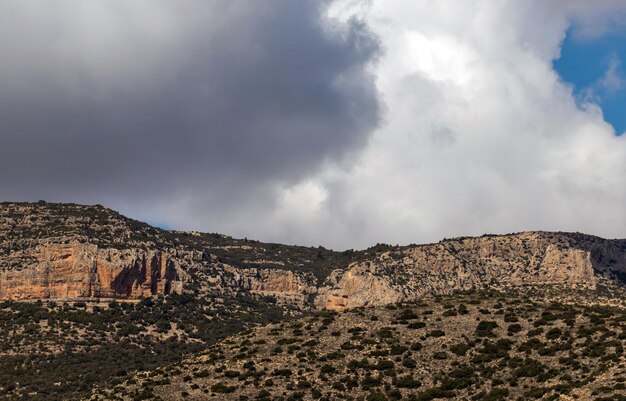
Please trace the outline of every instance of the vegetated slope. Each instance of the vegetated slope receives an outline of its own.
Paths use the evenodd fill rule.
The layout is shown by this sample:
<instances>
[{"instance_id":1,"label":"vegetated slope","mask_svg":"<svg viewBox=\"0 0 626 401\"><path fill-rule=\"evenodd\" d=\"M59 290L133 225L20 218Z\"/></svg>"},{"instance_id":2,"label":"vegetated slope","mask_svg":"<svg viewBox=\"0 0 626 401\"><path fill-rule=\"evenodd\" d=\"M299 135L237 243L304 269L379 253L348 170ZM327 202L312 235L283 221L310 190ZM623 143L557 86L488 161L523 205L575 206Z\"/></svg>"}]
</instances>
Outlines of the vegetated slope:
<instances>
[{"instance_id":1,"label":"vegetated slope","mask_svg":"<svg viewBox=\"0 0 626 401\"><path fill-rule=\"evenodd\" d=\"M357 400L361 401L454 399L461 400L626 400L626 360L623 353L626 336L626 309L606 306L585 306L563 303L539 303L526 296L493 293L439 297L414 303L374 308L357 308L341 313L326 312L305 318L258 327L230 338L183 362L140 374L115 388L96 391L89 400Z\"/></svg>"},{"instance_id":2,"label":"vegetated slope","mask_svg":"<svg viewBox=\"0 0 626 401\"><path fill-rule=\"evenodd\" d=\"M198 298L185 294L172 294L165 298L147 298L139 302L86 303L81 301L70 303L0 301L0 400L66 401L76 399L97 385L116 385L135 371L150 369L178 361L188 355L202 350L219 340L259 324L284 319L284 308L276 305L275 301L259 297L252 298L243 294L226 298Z\"/></svg>"}]
</instances>

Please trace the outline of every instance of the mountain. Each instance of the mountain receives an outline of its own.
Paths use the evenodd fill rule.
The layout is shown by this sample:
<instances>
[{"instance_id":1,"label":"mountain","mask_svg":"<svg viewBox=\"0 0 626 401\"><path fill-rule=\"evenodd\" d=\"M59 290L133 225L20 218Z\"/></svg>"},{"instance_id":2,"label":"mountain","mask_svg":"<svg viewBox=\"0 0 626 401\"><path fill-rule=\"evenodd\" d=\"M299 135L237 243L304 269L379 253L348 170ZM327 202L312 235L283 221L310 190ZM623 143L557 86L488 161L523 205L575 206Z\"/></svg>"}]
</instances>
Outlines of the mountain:
<instances>
[{"instance_id":1,"label":"mountain","mask_svg":"<svg viewBox=\"0 0 626 401\"><path fill-rule=\"evenodd\" d=\"M163 367L194 362L201 352L245 339L232 335L291 320L306 327L307 316L342 319L353 315L355 323L368 325L359 313L385 314L391 304L409 308L441 298L455 305L466 297L474 297L472 302L489 302L494 293L506 299L530 300L545 309L554 303L584 308L624 306L626 275L626 240L611 240L578 233L529 232L448 239L433 244L400 246L380 244L364 250L338 252L319 247L290 246L229 237L224 235L163 230L123 216L101 205L41 203L0 203L0 399L69 400L94 395L93 388L103 388L105 399L176 399L150 384L154 397L145 398L134 383L147 383L134 372L157 372ZM251 389L224 393L210 389L219 382L230 388L232 383L216 373L222 362L207 377L204 390L219 397L260 396ZM448 341L471 341L472 326L466 331L446 330ZM334 348L334 330L322 330L316 335L309 330L303 336L316 336ZM276 389L259 398L286 399L296 394L287 387L276 397ZM415 379L436 388L437 379L427 375ZM187 388L188 380L185 385L171 388L177 393L200 394ZM129 387L128 393L120 394L105 391L116 386ZM379 392L388 398L393 376L389 380ZM365 348L352 350L353 356L367 357ZM510 393L525 398L525 393L509 388ZM261 360L268 364L275 357L270 353ZM367 390L360 393L365 398L377 392ZM297 386L297 382L284 381L284 386ZM289 357L278 364L293 364ZM235 365L244 357L233 356ZM270 351L259 348L260 356Z\"/></svg>"},{"instance_id":2,"label":"mountain","mask_svg":"<svg viewBox=\"0 0 626 401\"><path fill-rule=\"evenodd\" d=\"M42 203L0 203L0 300L38 299L77 300L111 299L130 300L153 296L192 292L199 296L213 296L238 292L276 297L282 302L304 309L342 309L350 307L379 305L483 288L527 287L535 285L559 285L594 288L600 283L619 283L626 278L626 240L609 240L577 233L528 232L499 236L487 235L476 238L459 238L442 241L436 244L395 247L381 244L363 251L336 252L320 248L291 246L236 239L222 235L162 230L125 217L105 207Z\"/></svg>"},{"instance_id":3,"label":"mountain","mask_svg":"<svg viewBox=\"0 0 626 401\"><path fill-rule=\"evenodd\" d=\"M277 292L301 297L305 286L316 286L335 266L345 266L351 259L352 254L332 252L325 249L266 244L257 241L237 240L223 235L192 232L178 232L162 230L125 217L103 206L88 206L40 202L36 204L14 203L0 203L0 299L22 300L27 299L110 299L133 300L151 296L194 291L204 295L236 291Z\"/></svg>"}]
</instances>

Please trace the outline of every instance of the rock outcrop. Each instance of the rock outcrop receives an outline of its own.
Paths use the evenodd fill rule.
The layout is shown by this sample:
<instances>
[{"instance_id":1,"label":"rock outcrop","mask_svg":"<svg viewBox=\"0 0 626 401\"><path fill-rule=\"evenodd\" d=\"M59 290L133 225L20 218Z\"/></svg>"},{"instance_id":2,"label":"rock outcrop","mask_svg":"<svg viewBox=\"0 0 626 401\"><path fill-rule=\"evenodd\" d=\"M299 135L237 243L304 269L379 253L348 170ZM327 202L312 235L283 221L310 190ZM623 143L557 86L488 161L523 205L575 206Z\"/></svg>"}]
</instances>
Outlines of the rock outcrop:
<instances>
[{"instance_id":1,"label":"rock outcrop","mask_svg":"<svg viewBox=\"0 0 626 401\"><path fill-rule=\"evenodd\" d=\"M289 304L301 307L305 307L308 301L309 295L318 292L315 283L315 276L310 273L299 273L282 269L260 268L252 268L238 269L231 266L222 266L223 270L219 278L213 278L213 283L220 282L224 287L267 297L272 297L282 304Z\"/></svg>"},{"instance_id":2,"label":"rock outcrop","mask_svg":"<svg viewBox=\"0 0 626 401\"><path fill-rule=\"evenodd\" d=\"M494 289L527 286L550 285L567 285L594 289L596 285L596 275L611 269L592 256L594 248L597 255L608 253L616 257L615 247L604 246L604 253L598 253L598 242L607 241L591 237L587 243L579 243L577 249L568 240L568 235L534 232L528 232L506 236L490 236L452 240L437 244L411 247L384 253L375 260L353 264L342 270L337 270L332 273L317 300L317 306L335 310L361 306L373 306L404 301L416 300L427 296L452 294L456 292L490 288ZM623 266L615 262L612 267Z\"/></svg>"},{"instance_id":3,"label":"rock outcrop","mask_svg":"<svg viewBox=\"0 0 626 401\"><path fill-rule=\"evenodd\" d=\"M66 299L89 298L111 298L134 299L156 295L167 295L174 291L181 292L188 275L177 259L172 259L164 252L156 250L145 251L139 250L98 249L97 245L74 242L67 244L53 244L39 245L34 248L21 250L9 255L7 261L12 264L14 257L25 262L20 269L0 271L0 299Z\"/></svg>"},{"instance_id":4,"label":"rock outcrop","mask_svg":"<svg viewBox=\"0 0 626 401\"><path fill-rule=\"evenodd\" d=\"M320 248L298 247L236 239L216 234L164 231L124 217L104 207L44 203L32 204L0 203L0 299L84 299L105 298L132 299L192 291L198 296L215 297L240 293L274 297L278 302L300 308L327 308L337 310L354 307L379 305L485 288L504 288L549 285L595 288L599 276L619 285L626 280L626 242L573 233L528 232L507 235L445 240L435 244L398 247L381 245L362 251L333 252Z\"/></svg>"}]
</instances>

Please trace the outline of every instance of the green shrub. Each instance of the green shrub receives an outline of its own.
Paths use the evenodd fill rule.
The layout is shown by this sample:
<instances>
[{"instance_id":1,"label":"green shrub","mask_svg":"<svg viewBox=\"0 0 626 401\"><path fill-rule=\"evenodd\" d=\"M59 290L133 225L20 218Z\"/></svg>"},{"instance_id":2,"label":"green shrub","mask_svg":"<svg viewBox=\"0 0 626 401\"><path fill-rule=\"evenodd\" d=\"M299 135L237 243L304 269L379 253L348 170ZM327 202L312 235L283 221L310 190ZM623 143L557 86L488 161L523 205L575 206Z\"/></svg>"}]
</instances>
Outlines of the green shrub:
<instances>
[{"instance_id":1,"label":"green shrub","mask_svg":"<svg viewBox=\"0 0 626 401\"><path fill-rule=\"evenodd\" d=\"M492 331L499 326L498 325L495 321L480 321L476 329L476 336L479 337L494 337L495 335Z\"/></svg>"},{"instance_id":2,"label":"green shrub","mask_svg":"<svg viewBox=\"0 0 626 401\"><path fill-rule=\"evenodd\" d=\"M237 388L233 386L229 386L222 383L216 383L210 387L211 391L215 393L225 394L234 392Z\"/></svg>"}]
</instances>

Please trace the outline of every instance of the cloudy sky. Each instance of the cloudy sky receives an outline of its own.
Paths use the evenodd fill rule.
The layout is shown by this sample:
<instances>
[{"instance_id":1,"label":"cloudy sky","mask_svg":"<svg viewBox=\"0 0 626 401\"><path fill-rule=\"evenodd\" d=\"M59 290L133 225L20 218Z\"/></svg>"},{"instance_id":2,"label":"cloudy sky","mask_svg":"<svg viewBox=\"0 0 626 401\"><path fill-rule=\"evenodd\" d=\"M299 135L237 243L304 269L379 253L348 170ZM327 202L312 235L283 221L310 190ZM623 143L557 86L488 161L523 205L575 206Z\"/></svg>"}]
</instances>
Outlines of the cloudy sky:
<instances>
[{"instance_id":1,"label":"cloudy sky","mask_svg":"<svg viewBox=\"0 0 626 401\"><path fill-rule=\"evenodd\" d=\"M0 200L44 200L104 204L127 215L165 227L226 233L234 236L336 248L361 248L380 242L405 244L436 241L444 237L543 229L587 232L607 237L626 237L626 135L626 82L621 60L626 56L626 3L618 0L487 1L351 0L248 1L240 0L64 0L40 1L7 0L0 2Z\"/></svg>"}]
</instances>

